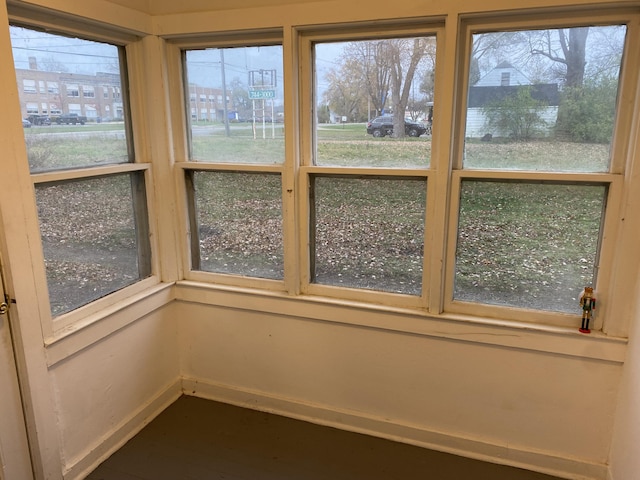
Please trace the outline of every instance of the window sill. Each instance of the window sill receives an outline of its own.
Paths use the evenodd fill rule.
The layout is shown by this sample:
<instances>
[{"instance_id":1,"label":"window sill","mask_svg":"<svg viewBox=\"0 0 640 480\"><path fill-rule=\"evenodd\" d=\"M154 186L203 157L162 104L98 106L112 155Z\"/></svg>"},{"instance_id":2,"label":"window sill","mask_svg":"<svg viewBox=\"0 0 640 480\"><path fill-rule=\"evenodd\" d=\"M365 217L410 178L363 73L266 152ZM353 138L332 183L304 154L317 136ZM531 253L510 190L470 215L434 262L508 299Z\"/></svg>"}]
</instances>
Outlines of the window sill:
<instances>
[{"instance_id":1,"label":"window sill","mask_svg":"<svg viewBox=\"0 0 640 480\"><path fill-rule=\"evenodd\" d=\"M408 334L542 352L619 363L624 363L627 339L618 337L611 337L597 331L587 334L578 332L579 318L577 313L575 329L453 314L432 315L418 309L406 309L310 295L291 296L280 292L207 284L190 281L181 281L176 284L175 297L178 301L289 316L309 320L350 325L355 327L379 329L400 334Z\"/></svg>"},{"instance_id":2,"label":"window sill","mask_svg":"<svg viewBox=\"0 0 640 480\"><path fill-rule=\"evenodd\" d=\"M96 343L107 336L135 322L151 312L168 304L174 299L172 287L173 283L156 284L125 299L121 300L58 331L53 335L45 339L48 366L52 366L70 356L91 345Z\"/></svg>"}]
</instances>

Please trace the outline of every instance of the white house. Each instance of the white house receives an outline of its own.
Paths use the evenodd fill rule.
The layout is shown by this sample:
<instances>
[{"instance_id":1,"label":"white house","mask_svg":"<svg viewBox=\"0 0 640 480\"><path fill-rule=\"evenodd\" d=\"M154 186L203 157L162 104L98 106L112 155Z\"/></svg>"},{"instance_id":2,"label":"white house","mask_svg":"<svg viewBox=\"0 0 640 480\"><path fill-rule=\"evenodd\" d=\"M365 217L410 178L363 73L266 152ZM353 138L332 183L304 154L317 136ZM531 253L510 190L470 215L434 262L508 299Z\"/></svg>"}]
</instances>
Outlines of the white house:
<instances>
[{"instance_id":1,"label":"white house","mask_svg":"<svg viewBox=\"0 0 640 480\"><path fill-rule=\"evenodd\" d=\"M542 118L546 123L548 129L554 125L557 117L559 98L557 84L534 84L520 71L507 62L502 62L484 76L473 85L469 87L467 102L466 137L482 137L488 133L495 137L508 136L509 132L501 132L491 128L487 124L486 118L483 112L483 108L492 102L503 99L508 96L517 94L518 90L523 87L530 87L532 98L545 102L548 106L540 112Z\"/></svg>"}]
</instances>

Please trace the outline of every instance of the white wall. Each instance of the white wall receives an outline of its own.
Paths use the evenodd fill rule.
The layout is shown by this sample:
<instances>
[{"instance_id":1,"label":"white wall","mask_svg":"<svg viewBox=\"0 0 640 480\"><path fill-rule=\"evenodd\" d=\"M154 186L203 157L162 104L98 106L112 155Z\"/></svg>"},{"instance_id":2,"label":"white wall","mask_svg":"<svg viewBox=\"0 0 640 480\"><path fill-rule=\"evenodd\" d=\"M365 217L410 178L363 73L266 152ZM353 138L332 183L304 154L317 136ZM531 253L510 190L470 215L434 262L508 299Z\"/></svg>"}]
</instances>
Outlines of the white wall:
<instances>
[{"instance_id":1,"label":"white wall","mask_svg":"<svg viewBox=\"0 0 640 480\"><path fill-rule=\"evenodd\" d=\"M627 360L625 365L623 379L618 403L610 462L610 480L623 480L636 478L640 469L640 457L638 453L638 445L640 445L640 330L640 313L636 319L636 323L632 338L629 345Z\"/></svg>"},{"instance_id":2,"label":"white wall","mask_svg":"<svg viewBox=\"0 0 640 480\"><path fill-rule=\"evenodd\" d=\"M302 316L255 311L251 309L206 306L189 302L178 306L183 319L181 332L182 372L187 393L353 430L362 431L419 445L574 478L604 478L621 363L482 343L471 333L454 338L396 332L383 329L306 318ZM506 330L495 335L518 336L519 332ZM363 313L347 312L353 318Z\"/></svg>"},{"instance_id":3,"label":"white wall","mask_svg":"<svg viewBox=\"0 0 640 480\"><path fill-rule=\"evenodd\" d=\"M269 296L249 296L239 291L234 299L213 287L206 292L186 284L179 287L178 303L169 289L154 291L152 300L141 298L116 312L104 315L53 339L43 337L40 322L47 316L32 305L23 306L24 360L36 426L45 433L39 442L50 449L37 454L48 478L79 478L180 393L180 378L185 392L449 451L575 478L605 479L625 347L623 340L611 341L604 335L587 338L575 332L491 324L481 326L454 319L413 318L404 313L282 298L274 305ZM389 13L388 3L372 0L368 9L344 2L328 1L242 11L210 12L152 18L98 1L89 4L72 0L32 0L38 4L115 23L125 21L128 28L160 34L198 33L219 29L257 28L318 22L370 20L374 12ZM155 36L139 47L147 63L135 84L150 111L142 129L159 135L149 135L143 149L156 164L153 174L160 195L152 209L167 227L162 235L163 280L170 284L181 267L173 210L159 202L171 202L172 146L164 102L162 44ZM640 394L637 378L640 350L636 342L631 350L612 456L615 480L628 480L640 468L626 444L636 445L640 429L624 424L638 419L635 407ZM18 268L37 236L28 173L24 165L13 182L28 213L12 215L9 236L18 291L25 298L43 295L36 287L37 265L20 274ZM406 3L392 9L395 16L443 15L478 9L475 1ZM513 9L512 1L494 0L486 3L487 9ZM0 140L7 140L17 151L19 135L8 135L0 128ZM527 0L523 6L552 6L558 2L547 0ZM0 74L3 86L11 84L12 69L4 68ZM16 157L4 161L16 166L25 159ZM1 128L10 122L0 117Z\"/></svg>"},{"instance_id":4,"label":"white wall","mask_svg":"<svg viewBox=\"0 0 640 480\"><path fill-rule=\"evenodd\" d=\"M134 433L181 394L179 379L179 353L176 340L178 327L173 310L169 306L150 314L52 365L50 369L52 387L57 408L57 420L64 457L64 468L68 478L78 478L85 470L94 468L99 461L114 448L125 442Z\"/></svg>"}]
</instances>

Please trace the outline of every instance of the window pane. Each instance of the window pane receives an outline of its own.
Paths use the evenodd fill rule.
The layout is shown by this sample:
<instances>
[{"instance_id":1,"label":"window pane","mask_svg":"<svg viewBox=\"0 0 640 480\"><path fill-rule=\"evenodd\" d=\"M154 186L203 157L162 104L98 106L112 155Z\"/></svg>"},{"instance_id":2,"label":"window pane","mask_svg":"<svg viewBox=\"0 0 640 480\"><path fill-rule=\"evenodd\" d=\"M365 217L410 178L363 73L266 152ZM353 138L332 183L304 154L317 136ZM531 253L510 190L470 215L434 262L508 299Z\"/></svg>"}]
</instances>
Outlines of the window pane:
<instances>
[{"instance_id":1,"label":"window pane","mask_svg":"<svg viewBox=\"0 0 640 480\"><path fill-rule=\"evenodd\" d=\"M626 31L625 26L591 26L560 29L481 33L473 35L467 110L464 166L468 168L591 172L608 172L611 140L613 133L620 67Z\"/></svg>"},{"instance_id":2,"label":"window pane","mask_svg":"<svg viewBox=\"0 0 640 480\"><path fill-rule=\"evenodd\" d=\"M124 174L57 184L42 184L35 187L52 313L54 316L67 312L122 288L150 275L149 259L141 260L149 251L148 236L138 234L147 231L145 226L136 223L134 191L143 192L142 174ZM137 237L144 238L140 244Z\"/></svg>"},{"instance_id":3,"label":"window pane","mask_svg":"<svg viewBox=\"0 0 640 480\"><path fill-rule=\"evenodd\" d=\"M337 43L320 43L315 45L316 156L314 161L317 165L415 168L429 167L431 151L431 127L433 112L433 97L435 61L435 37L416 38L398 38Z\"/></svg>"},{"instance_id":4,"label":"window pane","mask_svg":"<svg viewBox=\"0 0 640 480\"><path fill-rule=\"evenodd\" d=\"M314 182L315 222L315 249L313 275L315 283L417 295L421 295L426 189L425 179L365 179L326 177L315 177Z\"/></svg>"},{"instance_id":5,"label":"window pane","mask_svg":"<svg viewBox=\"0 0 640 480\"><path fill-rule=\"evenodd\" d=\"M281 46L257 46L253 47L227 48L186 51L187 110L191 125L191 159L195 161L212 161L224 163L244 163L279 164L284 162L284 138L283 59Z\"/></svg>"},{"instance_id":6,"label":"window pane","mask_svg":"<svg viewBox=\"0 0 640 480\"><path fill-rule=\"evenodd\" d=\"M34 172L129 162L124 122L125 118L122 99L110 100L92 95L79 95L79 83L88 92L98 85L110 85L120 87L119 48L108 44L61 36L12 26L10 29L17 79L25 87L19 90L22 115L33 127L24 130L30 169ZM36 84L44 86L45 81L48 87L39 89L38 102L32 105Z\"/></svg>"},{"instance_id":7,"label":"window pane","mask_svg":"<svg viewBox=\"0 0 640 480\"><path fill-rule=\"evenodd\" d=\"M578 296L584 287L594 284L600 229L607 190L605 186L490 182L462 181L456 259L454 299L491 304L572 313L577 312Z\"/></svg>"},{"instance_id":8,"label":"window pane","mask_svg":"<svg viewBox=\"0 0 640 480\"><path fill-rule=\"evenodd\" d=\"M199 251L195 252L193 264L194 269L212 272L233 274L272 279L282 279L284 274L283 247L282 233L281 180L278 174L241 173L237 172L193 172L196 213L196 228L199 239Z\"/></svg>"}]
</instances>

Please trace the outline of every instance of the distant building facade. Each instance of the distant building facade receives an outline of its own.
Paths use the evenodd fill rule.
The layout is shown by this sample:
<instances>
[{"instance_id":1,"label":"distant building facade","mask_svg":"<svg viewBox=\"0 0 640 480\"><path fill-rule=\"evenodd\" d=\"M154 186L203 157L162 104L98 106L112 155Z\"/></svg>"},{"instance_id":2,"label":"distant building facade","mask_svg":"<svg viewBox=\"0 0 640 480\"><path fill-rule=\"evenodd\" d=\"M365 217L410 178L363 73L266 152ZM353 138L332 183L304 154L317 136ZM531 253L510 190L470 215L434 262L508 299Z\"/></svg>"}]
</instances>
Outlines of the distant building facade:
<instances>
[{"instance_id":1,"label":"distant building facade","mask_svg":"<svg viewBox=\"0 0 640 480\"><path fill-rule=\"evenodd\" d=\"M40 70L34 57L29 57L29 69L16 69L16 75L20 100L22 119L32 115L46 115L52 117L64 114L76 114L84 116L91 122L122 120L124 113L122 90L120 74L101 72L92 75ZM222 89L210 88L189 84L189 100L192 120L219 121L224 120L224 110ZM231 98L227 95L227 109L232 112L233 108Z\"/></svg>"},{"instance_id":2,"label":"distant building facade","mask_svg":"<svg viewBox=\"0 0 640 480\"><path fill-rule=\"evenodd\" d=\"M225 109L223 96L223 92L222 88L203 87L193 83L189 83L189 105L192 121L216 121L220 122L224 121ZM234 115L234 107L233 102L227 90L226 102L227 112L229 116Z\"/></svg>"},{"instance_id":3,"label":"distant building facade","mask_svg":"<svg viewBox=\"0 0 640 480\"><path fill-rule=\"evenodd\" d=\"M467 103L466 136L474 138L490 134L495 137L506 136L505 132L493 131L488 128L484 108L494 102L502 100L507 97L517 95L518 91L525 87L529 88L532 98L543 102L546 106L540 110L539 115L546 122L548 131L554 126L557 118L558 107L560 98L557 84L534 84L521 72L507 62L503 62L490 71L477 82L469 88Z\"/></svg>"},{"instance_id":4,"label":"distant building facade","mask_svg":"<svg viewBox=\"0 0 640 480\"><path fill-rule=\"evenodd\" d=\"M120 78L118 74L100 72L94 75L78 74L63 72L55 72L38 69L35 58L31 57L29 61L30 69L16 69L16 75L20 97L21 110L23 118L35 114L53 116L72 113L85 116L91 121L122 119L124 111Z\"/></svg>"}]
</instances>

